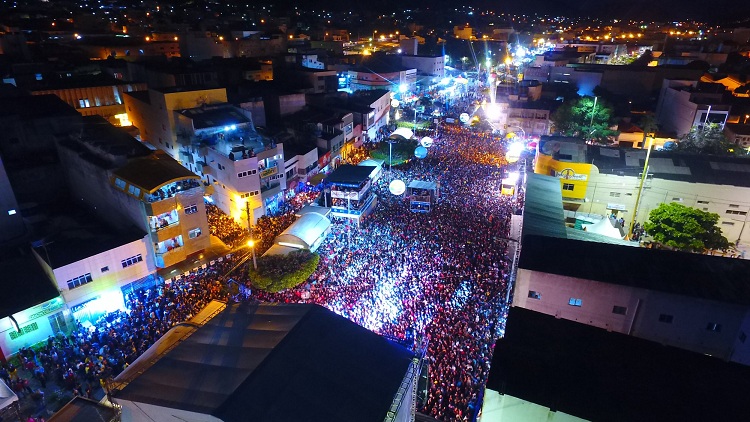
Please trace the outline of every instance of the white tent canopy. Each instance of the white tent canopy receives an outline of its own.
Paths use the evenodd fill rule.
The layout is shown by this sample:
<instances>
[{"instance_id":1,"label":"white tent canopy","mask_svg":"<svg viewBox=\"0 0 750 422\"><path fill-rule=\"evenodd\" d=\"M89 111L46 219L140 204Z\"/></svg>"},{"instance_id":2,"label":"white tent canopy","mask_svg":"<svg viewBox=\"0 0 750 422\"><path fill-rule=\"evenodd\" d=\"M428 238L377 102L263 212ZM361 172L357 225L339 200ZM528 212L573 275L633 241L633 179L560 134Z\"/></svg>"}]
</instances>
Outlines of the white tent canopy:
<instances>
[{"instance_id":1,"label":"white tent canopy","mask_svg":"<svg viewBox=\"0 0 750 422\"><path fill-rule=\"evenodd\" d=\"M391 136L399 136L404 138L405 139L410 139L412 138L414 134L412 130L404 127L400 127L391 133Z\"/></svg>"},{"instance_id":2,"label":"white tent canopy","mask_svg":"<svg viewBox=\"0 0 750 422\"><path fill-rule=\"evenodd\" d=\"M274 243L278 245L301 249L314 251L328 232L331 224L330 220L326 217L320 214L314 212L310 212L303 215L289 227L276 237Z\"/></svg>"},{"instance_id":3,"label":"white tent canopy","mask_svg":"<svg viewBox=\"0 0 750 422\"><path fill-rule=\"evenodd\" d=\"M614 238L622 239L623 237L619 230L613 226L612 222L609 218L605 217L595 223L591 224L584 224L583 226L587 232L592 233L603 235Z\"/></svg>"},{"instance_id":4,"label":"white tent canopy","mask_svg":"<svg viewBox=\"0 0 750 422\"><path fill-rule=\"evenodd\" d=\"M0 411L10 406L14 403L18 401L18 396L5 384L3 380L0 380Z\"/></svg>"}]
</instances>

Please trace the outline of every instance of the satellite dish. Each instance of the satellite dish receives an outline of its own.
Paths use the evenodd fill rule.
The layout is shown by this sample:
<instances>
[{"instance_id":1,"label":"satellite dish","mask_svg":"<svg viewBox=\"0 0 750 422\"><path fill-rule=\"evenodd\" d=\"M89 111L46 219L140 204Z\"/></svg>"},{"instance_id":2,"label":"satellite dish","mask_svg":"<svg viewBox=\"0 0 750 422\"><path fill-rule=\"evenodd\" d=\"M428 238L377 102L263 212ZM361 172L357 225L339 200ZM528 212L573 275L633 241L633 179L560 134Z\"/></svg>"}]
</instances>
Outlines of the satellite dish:
<instances>
[{"instance_id":1,"label":"satellite dish","mask_svg":"<svg viewBox=\"0 0 750 422\"><path fill-rule=\"evenodd\" d=\"M426 157L428 153L428 149L423 146L419 146L415 149L414 154L417 158L422 159Z\"/></svg>"},{"instance_id":2,"label":"satellite dish","mask_svg":"<svg viewBox=\"0 0 750 422\"><path fill-rule=\"evenodd\" d=\"M425 148L428 148L432 146L434 142L434 141L432 138L428 137L423 137L420 142L420 145Z\"/></svg>"},{"instance_id":3,"label":"satellite dish","mask_svg":"<svg viewBox=\"0 0 750 422\"><path fill-rule=\"evenodd\" d=\"M405 184L402 180L396 179L392 181L391 181L389 185L389 190L392 194L397 196L402 195L406 190L406 186Z\"/></svg>"},{"instance_id":4,"label":"satellite dish","mask_svg":"<svg viewBox=\"0 0 750 422\"><path fill-rule=\"evenodd\" d=\"M462 123L466 123L469 121L470 117L468 114L469 113L461 113L459 117L459 119Z\"/></svg>"}]
</instances>

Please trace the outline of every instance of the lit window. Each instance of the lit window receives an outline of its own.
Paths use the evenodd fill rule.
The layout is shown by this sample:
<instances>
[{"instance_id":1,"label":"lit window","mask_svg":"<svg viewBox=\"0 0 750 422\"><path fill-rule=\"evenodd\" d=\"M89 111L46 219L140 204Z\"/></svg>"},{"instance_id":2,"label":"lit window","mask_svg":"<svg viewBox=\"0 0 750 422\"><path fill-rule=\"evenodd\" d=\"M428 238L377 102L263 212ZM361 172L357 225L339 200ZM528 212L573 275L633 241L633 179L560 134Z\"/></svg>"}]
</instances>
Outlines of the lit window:
<instances>
[{"instance_id":1,"label":"lit window","mask_svg":"<svg viewBox=\"0 0 750 422\"><path fill-rule=\"evenodd\" d=\"M185 208L185 214L191 214L196 213L198 212L197 207L197 205L192 205Z\"/></svg>"},{"instance_id":2,"label":"lit window","mask_svg":"<svg viewBox=\"0 0 750 422\"><path fill-rule=\"evenodd\" d=\"M121 261L122 267L122 268L126 268L135 264L143 261L142 255L138 253L138 255L131 257Z\"/></svg>"},{"instance_id":3,"label":"lit window","mask_svg":"<svg viewBox=\"0 0 750 422\"><path fill-rule=\"evenodd\" d=\"M201 235L202 233L200 228L196 228L189 231L189 238L192 239L193 239Z\"/></svg>"},{"instance_id":4,"label":"lit window","mask_svg":"<svg viewBox=\"0 0 750 422\"><path fill-rule=\"evenodd\" d=\"M572 306L581 307L582 305L582 299L578 298L570 298L569 301L569 305Z\"/></svg>"},{"instance_id":5,"label":"lit window","mask_svg":"<svg viewBox=\"0 0 750 422\"><path fill-rule=\"evenodd\" d=\"M528 297L533 299L540 300L541 300L541 293L539 292L533 291L529 291L528 293Z\"/></svg>"},{"instance_id":6,"label":"lit window","mask_svg":"<svg viewBox=\"0 0 750 422\"><path fill-rule=\"evenodd\" d=\"M14 209L10 209L12 210L8 210L8 215L14 215L18 212Z\"/></svg>"}]
</instances>

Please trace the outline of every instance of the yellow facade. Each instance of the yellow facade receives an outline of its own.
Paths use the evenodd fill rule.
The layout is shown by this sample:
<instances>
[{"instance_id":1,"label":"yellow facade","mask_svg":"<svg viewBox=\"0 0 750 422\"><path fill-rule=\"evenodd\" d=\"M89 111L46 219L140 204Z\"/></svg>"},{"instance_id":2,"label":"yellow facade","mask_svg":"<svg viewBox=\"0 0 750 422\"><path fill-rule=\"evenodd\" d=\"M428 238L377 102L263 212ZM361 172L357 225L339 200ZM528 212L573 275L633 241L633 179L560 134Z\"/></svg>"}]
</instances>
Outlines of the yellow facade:
<instances>
[{"instance_id":1,"label":"yellow facade","mask_svg":"<svg viewBox=\"0 0 750 422\"><path fill-rule=\"evenodd\" d=\"M541 153L537 153L534 171L538 174L548 175L559 178L563 195L563 198L569 199L584 200L590 178L592 165L587 163L576 163L559 161L548 155Z\"/></svg>"}]
</instances>

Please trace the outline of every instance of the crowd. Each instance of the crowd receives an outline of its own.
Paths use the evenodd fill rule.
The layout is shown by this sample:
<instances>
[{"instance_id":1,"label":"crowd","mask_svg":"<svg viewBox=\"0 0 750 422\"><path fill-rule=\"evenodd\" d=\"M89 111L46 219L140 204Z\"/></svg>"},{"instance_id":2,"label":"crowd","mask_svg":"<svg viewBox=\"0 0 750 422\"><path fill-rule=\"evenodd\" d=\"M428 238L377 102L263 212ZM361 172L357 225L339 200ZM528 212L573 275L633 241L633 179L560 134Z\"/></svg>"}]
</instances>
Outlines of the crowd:
<instances>
[{"instance_id":1,"label":"crowd","mask_svg":"<svg viewBox=\"0 0 750 422\"><path fill-rule=\"evenodd\" d=\"M240 243L247 235L247 229L242 227L215 205L206 202L206 211L211 235L216 236L230 248Z\"/></svg>"},{"instance_id":2,"label":"crowd","mask_svg":"<svg viewBox=\"0 0 750 422\"><path fill-rule=\"evenodd\" d=\"M430 378L427 398L421 411L444 421L472 421L481 405L481 392L487 377L495 340L503 327L510 262L506 249L510 217L519 203L500 194L501 162L486 161L486 153L502 155L502 140L455 126L442 125L436 131L422 132L436 138L426 159L412 161L386 174L373 187L379 198L378 209L358 226L337 220L329 236L320 247L321 263L307 283L293 290L272 294L254 290L242 300L318 303L374 331L390 337L407 338L413 333L426 344ZM20 356L40 380L52 377L75 394L89 396L110 376L116 376L174 325L193 316L212 299L228 300L229 270L235 266L238 256L212 265L165 285L126 294L127 312L112 313L89 328L79 325L71 335L52 338L38 351L25 350ZM407 183L413 180L439 181L440 197L429 213L411 213L406 198L388 193L387 185L395 177ZM269 246L274 237L294 221L294 212L316 194L310 191L295 202L282 207L278 215L261 218L254 229L262 250ZM245 231L211 204L206 205L212 233L231 245L243 239ZM245 270L232 273L233 281L248 284ZM466 97L465 106L469 108L475 99Z\"/></svg>"}]
</instances>

